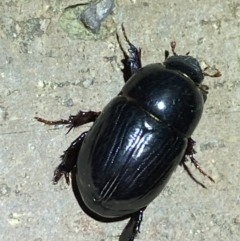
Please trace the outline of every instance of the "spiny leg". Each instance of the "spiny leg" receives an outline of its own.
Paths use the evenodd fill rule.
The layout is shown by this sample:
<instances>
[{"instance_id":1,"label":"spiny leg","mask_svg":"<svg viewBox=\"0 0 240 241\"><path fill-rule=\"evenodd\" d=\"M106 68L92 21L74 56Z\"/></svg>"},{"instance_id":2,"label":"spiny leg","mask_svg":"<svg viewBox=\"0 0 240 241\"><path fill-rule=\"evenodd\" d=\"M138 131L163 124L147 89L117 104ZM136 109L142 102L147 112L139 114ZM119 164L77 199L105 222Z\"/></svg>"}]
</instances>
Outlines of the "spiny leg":
<instances>
[{"instance_id":1,"label":"spiny leg","mask_svg":"<svg viewBox=\"0 0 240 241\"><path fill-rule=\"evenodd\" d=\"M69 174L77 163L78 154L82 144L88 132L83 132L78 138L73 141L69 147L64 153L61 157L62 160L59 166L55 169L54 173L53 182L56 185L63 175L65 176L66 183L69 185L70 181L69 180Z\"/></svg>"},{"instance_id":2,"label":"spiny leg","mask_svg":"<svg viewBox=\"0 0 240 241\"><path fill-rule=\"evenodd\" d=\"M133 214L128 223L122 232L121 236L120 237L119 241L134 241L134 240L138 233L140 233L140 227L143 217L143 213L146 208L147 207L144 207L137 212Z\"/></svg>"},{"instance_id":3,"label":"spiny leg","mask_svg":"<svg viewBox=\"0 0 240 241\"><path fill-rule=\"evenodd\" d=\"M188 174L196 183L200 185L204 188L206 188L206 186L200 182L193 176L191 172L187 166L185 162L189 159L199 171L199 172L205 176L210 180L213 182L215 182L214 179L202 170L199 164L195 158L193 156L196 152L193 147L195 145L195 141L193 139L189 138L188 139L188 144L183 158L180 163L181 166L182 164L185 170Z\"/></svg>"},{"instance_id":4,"label":"spiny leg","mask_svg":"<svg viewBox=\"0 0 240 241\"><path fill-rule=\"evenodd\" d=\"M87 134L87 132L84 132L76 139L72 142L70 146L64 153L61 157L62 160L60 165L55 169L54 174L53 183L56 184L60 179L64 174L67 184L69 184L69 174L72 170L75 165L76 165L79 151L83 142L83 141ZM67 124L67 128L69 128L68 132L66 133L69 133L71 129L85 124L90 122L94 122L100 114L102 112L97 112L89 111L87 112L79 111L77 115L70 115L68 120L60 119L62 120L52 121L46 120L42 118L38 117L35 117L36 120L43 123L47 125L52 125Z\"/></svg>"},{"instance_id":5,"label":"spiny leg","mask_svg":"<svg viewBox=\"0 0 240 241\"><path fill-rule=\"evenodd\" d=\"M102 112L87 111L89 112L80 111L76 114L78 115L70 115L68 120L61 119L56 121L51 121L44 119L40 117L35 117L36 120L43 123L47 125L59 125L64 124L62 125L67 125L67 128L69 128L67 135L72 129L90 122L94 122L100 114Z\"/></svg>"},{"instance_id":6,"label":"spiny leg","mask_svg":"<svg viewBox=\"0 0 240 241\"><path fill-rule=\"evenodd\" d=\"M123 24L121 25L123 34L125 39L129 46L128 53L129 51L129 55L127 61L127 62L130 66L132 76L138 69L140 69L142 67L141 62L141 50L140 48L138 49L130 42L126 34L125 29L123 25ZM125 51L122 52L124 52L124 56L126 57L127 55ZM123 50L122 46L120 44L121 49Z\"/></svg>"}]
</instances>

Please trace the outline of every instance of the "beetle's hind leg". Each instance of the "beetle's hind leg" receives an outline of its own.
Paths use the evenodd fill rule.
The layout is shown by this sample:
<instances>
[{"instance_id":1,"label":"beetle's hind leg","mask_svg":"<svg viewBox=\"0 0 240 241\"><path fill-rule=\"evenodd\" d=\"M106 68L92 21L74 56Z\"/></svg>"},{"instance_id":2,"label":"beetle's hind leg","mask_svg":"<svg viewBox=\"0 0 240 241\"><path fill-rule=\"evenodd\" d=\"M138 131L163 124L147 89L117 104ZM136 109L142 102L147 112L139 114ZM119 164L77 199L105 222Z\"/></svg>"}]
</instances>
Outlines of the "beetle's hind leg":
<instances>
[{"instance_id":1,"label":"beetle's hind leg","mask_svg":"<svg viewBox=\"0 0 240 241\"><path fill-rule=\"evenodd\" d=\"M196 152L193 147L194 147L195 143L194 139L188 138L188 144L183 158L180 163L181 166L182 164L185 170L188 174L193 180L194 181L198 184L204 188L206 188L206 186L197 180L193 175L189 169L185 162L189 159L199 171L199 172L205 176L210 180L213 182L215 182L214 179L202 170L198 162L193 156Z\"/></svg>"},{"instance_id":2,"label":"beetle's hind leg","mask_svg":"<svg viewBox=\"0 0 240 241\"><path fill-rule=\"evenodd\" d=\"M124 68L122 71L124 75L124 78L125 82L139 69L142 67L141 62L141 49L134 46L129 40L126 34L123 24L121 26L124 37L129 46L128 53L127 55L127 53L122 46L119 39L119 37L117 34L117 39L121 49L124 55L124 59L122 61ZM130 65L130 70L129 68Z\"/></svg>"},{"instance_id":3,"label":"beetle's hind leg","mask_svg":"<svg viewBox=\"0 0 240 241\"><path fill-rule=\"evenodd\" d=\"M140 48L138 49L130 42L126 34L125 29L123 23L122 26L122 31L125 38L129 46L128 52L129 52L128 62L130 66L131 70L132 75L133 74L139 69L142 67L141 64L141 50Z\"/></svg>"},{"instance_id":4,"label":"beetle's hind leg","mask_svg":"<svg viewBox=\"0 0 240 241\"><path fill-rule=\"evenodd\" d=\"M147 207L144 207L132 215L128 223L122 232L121 236L120 237L119 241L134 241L135 238L140 231L140 227L143 217L143 213L146 208Z\"/></svg>"}]
</instances>

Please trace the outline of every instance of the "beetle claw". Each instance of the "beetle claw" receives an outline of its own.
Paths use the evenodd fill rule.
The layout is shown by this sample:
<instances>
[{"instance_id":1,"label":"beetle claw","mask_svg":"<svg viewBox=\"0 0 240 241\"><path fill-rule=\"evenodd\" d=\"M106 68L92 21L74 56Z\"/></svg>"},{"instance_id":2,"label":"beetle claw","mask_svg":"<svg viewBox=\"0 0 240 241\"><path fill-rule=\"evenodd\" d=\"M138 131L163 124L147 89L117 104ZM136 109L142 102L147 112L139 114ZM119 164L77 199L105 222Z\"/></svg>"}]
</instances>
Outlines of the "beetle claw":
<instances>
[{"instance_id":1,"label":"beetle claw","mask_svg":"<svg viewBox=\"0 0 240 241\"><path fill-rule=\"evenodd\" d=\"M70 183L70 179L69 174L68 172L63 172L62 170L62 172L57 169L56 169L54 173L53 183L55 186L62 177L64 175L67 185L71 184Z\"/></svg>"}]
</instances>

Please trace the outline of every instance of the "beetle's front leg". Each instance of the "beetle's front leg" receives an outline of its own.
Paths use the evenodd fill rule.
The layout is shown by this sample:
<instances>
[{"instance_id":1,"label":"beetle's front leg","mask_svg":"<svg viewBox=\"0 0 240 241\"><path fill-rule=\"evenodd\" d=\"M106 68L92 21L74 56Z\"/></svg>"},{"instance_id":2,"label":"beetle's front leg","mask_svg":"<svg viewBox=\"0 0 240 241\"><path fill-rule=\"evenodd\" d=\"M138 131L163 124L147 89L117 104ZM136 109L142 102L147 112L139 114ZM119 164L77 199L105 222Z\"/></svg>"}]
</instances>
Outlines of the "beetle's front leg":
<instances>
[{"instance_id":1,"label":"beetle's front leg","mask_svg":"<svg viewBox=\"0 0 240 241\"><path fill-rule=\"evenodd\" d=\"M70 115L68 120L60 119L62 120L52 121L46 120L42 118L38 117L35 117L36 120L43 123L47 125L67 125L67 128L69 128L67 135L72 129L90 122L94 122L100 114L102 112L87 111L89 112L82 111L80 111L76 114L78 115Z\"/></svg>"},{"instance_id":2,"label":"beetle's front leg","mask_svg":"<svg viewBox=\"0 0 240 241\"><path fill-rule=\"evenodd\" d=\"M140 231L140 227L143 217L143 212L146 208L146 207L141 209L140 210L133 214L128 223L122 232L121 236L120 237L119 241L134 241L135 238Z\"/></svg>"}]
</instances>

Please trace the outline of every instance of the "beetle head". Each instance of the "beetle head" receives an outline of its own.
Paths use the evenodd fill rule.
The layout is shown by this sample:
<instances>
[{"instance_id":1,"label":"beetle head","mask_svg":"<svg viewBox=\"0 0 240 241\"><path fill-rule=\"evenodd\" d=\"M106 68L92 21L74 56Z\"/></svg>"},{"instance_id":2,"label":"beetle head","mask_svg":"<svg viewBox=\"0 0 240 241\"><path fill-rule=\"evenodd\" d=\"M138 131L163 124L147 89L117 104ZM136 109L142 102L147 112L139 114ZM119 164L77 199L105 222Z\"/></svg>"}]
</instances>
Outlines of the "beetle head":
<instances>
[{"instance_id":1,"label":"beetle head","mask_svg":"<svg viewBox=\"0 0 240 241\"><path fill-rule=\"evenodd\" d=\"M209 68L207 66L203 71L201 68L198 61L194 57L190 56L189 55L190 51L185 55L178 55L175 51L176 46L176 42L172 40L171 45L173 56L169 56L169 52L165 50L165 59L164 64L167 69L169 69L179 71L183 74L187 75L193 81L199 86L202 82L204 78L204 76L215 77L220 77L221 73L217 70L217 72L212 75L205 72L204 71ZM204 87L205 88L201 88L203 92L203 93L207 94L206 88Z\"/></svg>"},{"instance_id":2,"label":"beetle head","mask_svg":"<svg viewBox=\"0 0 240 241\"><path fill-rule=\"evenodd\" d=\"M191 56L187 55L176 55L175 53L175 55L168 57L164 62L165 67L168 69L179 71L184 74L188 76L193 81L197 84L201 84L204 78L204 75L199 63L196 59Z\"/></svg>"}]
</instances>

